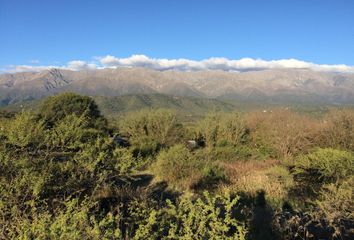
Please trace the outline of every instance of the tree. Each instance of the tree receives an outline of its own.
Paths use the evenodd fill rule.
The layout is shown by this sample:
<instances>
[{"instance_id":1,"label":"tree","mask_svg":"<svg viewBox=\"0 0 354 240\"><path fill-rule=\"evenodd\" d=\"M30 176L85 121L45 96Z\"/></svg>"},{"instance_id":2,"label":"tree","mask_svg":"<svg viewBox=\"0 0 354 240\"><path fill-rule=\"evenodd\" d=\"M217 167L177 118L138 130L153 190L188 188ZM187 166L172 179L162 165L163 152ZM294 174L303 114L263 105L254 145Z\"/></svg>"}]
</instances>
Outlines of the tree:
<instances>
[{"instance_id":1,"label":"tree","mask_svg":"<svg viewBox=\"0 0 354 240\"><path fill-rule=\"evenodd\" d=\"M150 111L144 110L136 112L129 114L122 119L119 123L119 129L123 134L128 136L132 144L137 145L147 145L152 143L157 144L163 146L169 146L177 142L182 138L183 132L182 126L178 124L175 112L169 111L169 110L160 109Z\"/></svg>"},{"instance_id":2,"label":"tree","mask_svg":"<svg viewBox=\"0 0 354 240\"><path fill-rule=\"evenodd\" d=\"M58 95L47 98L43 103L40 109L40 115L45 121L48 127L54 127L55 123L63 119L67 116L73 114L80 116L85 116L89 121L89 127L102 127L106 126L106 120L101 114L97 105L93 99L87 96L83 96L73 93L63 93Z\"/></svg>"},{"instance_id":3,"label":"tree","mask_svg":"<svg viewBox=\"0 0 354 240\"><path fill-rule=\"evenodd\" d=\"M211 114L199 122L196 135L198 139L202 138L205 142L208 148L212 148L219 145L227 145L236 146L245 143L249 133L249 131L243 119L239 114L235 113L228 114Z\"/></svg>"}]
</instances>

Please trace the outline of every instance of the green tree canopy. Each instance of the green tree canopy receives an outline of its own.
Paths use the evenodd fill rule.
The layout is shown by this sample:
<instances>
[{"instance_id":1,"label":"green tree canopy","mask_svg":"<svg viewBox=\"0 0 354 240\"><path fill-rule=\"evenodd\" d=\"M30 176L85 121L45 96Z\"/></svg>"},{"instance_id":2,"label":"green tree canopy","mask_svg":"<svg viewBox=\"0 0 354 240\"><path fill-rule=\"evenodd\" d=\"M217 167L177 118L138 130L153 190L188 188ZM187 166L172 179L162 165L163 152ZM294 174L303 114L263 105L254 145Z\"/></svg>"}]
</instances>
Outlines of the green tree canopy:
<instances>
[{"instance_id":1,"label":"green tree canopy","mask_svg":"<svg viewBox=\"0 0 354 240\"><path fill-rule=\"evenodd\" d=\"M48 126L51 127L57 122L63 119L67 116L73 114L80 116L84 116L88 118L90 126L102 127L106 124L106 120L104 118L101 114L97 105L93 99L87 96L84 96L73 93L63 93L58 95L47 98L43 103L40 109L40 115L45 121Z\"/></svg>"}]
</instances>

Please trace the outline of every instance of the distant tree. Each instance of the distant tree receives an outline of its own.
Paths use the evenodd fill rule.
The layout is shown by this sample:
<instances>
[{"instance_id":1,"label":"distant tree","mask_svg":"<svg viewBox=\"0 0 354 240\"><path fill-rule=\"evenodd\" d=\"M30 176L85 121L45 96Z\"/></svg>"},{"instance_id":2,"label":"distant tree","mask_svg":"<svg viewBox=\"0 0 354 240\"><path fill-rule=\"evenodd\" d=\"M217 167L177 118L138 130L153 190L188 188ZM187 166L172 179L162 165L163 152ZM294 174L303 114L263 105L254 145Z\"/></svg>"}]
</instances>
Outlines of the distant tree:
<instances>
[{"instance_id":1,"label":"distant tree","mask_svg":"<svg viewBox=\"0 0 354 240\"><path fill-rule=\"evenodd\" d=\"M125 135L129 136L131 142L136 145L145 145L149 143L153 143L158 144L164 146L169 146L179 142L183 136L184 130L177 120L176 114L170 110L158 109L160 110L140 111L135 113L129 114L122 119L119 124L119 130Z\"/></svg>"},{"instance_id":2,"label":"distant tree","mask_svg":"<svg viewBox=\"0 0 354 240\"><path fill-rule=\"evenodd\" d=\"M331 110L327 115L324 120L325 120L322 126L322 132L321 136L324 141L323 145L327 147L338 148L340 149L354 151L354 112L348 109L344 109L340 110L336 109L337 110Z\"/></svg>"},{"instance_id":3,"label":"distant tree","mask_svg":"<svg viewBox=\"0 0 354 240\"><path fill-rule=\"evenodd\" d=\"M89 126L101 127L106 125L106 120L101 114L97 105L93 99L87 96L84 96L73 93L63 93L58 95L47 98L43 103L40 109L40 113L41 117L46 121L47 126L51 127L55 125L55 123L63 119L69 115L74 114L78 116L82 116L86 117L89 121Z\"/></svg>"},{"instance_id":4,"label":"distant tree","mask_svg":"<svg viewBox=\"0 0 354 240\"><path fill-rule=\"evenodd\" d=\"M318 121L314 118L291 111L280 109L275 109L270 112L256 112L248 114L247 119L247 124L250 128L251 140L256 147L260 148L269 149L273 156L288 161L292 161L296 156L307 153L316 146L319 129Z\"/></svg>"},{"instance_id":5,"label":"distant tree","mask_svg":"<svg viewBox=\"0 0 354 240\"><path fill-rule=\"evenodd\" d=\"M196 138L204 140L208 148L212 148L219 145L230 145L234 146L242 144L246 142L249 132L244 120L240 115L236 113L224 114L217 113L210 114L198 123L196 134Z\"/></svg>"}]
</instances>

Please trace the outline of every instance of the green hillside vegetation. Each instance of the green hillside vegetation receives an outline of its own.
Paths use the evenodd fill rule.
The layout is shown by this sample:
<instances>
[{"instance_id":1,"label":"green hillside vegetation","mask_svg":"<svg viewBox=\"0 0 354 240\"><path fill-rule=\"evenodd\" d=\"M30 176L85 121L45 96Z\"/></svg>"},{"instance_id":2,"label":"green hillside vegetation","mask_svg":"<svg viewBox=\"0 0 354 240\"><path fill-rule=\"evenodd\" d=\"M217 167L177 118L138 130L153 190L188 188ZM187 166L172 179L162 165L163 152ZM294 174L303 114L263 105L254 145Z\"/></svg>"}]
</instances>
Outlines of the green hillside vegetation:
<instances>
[{"instance_id":1,"label":"green hillside vegetation","mask_svg":"<svg viewBox=\"0 0 354 240\"><path fill-rule=\"evenodd\" d=\"M140 110L163 109L168 109L174 111L179 119L184 122L192 122L202 118L210 112L230 112L234 111L243 112L248 112L257 110L262 111L272 111L273 109L284 108L291 109L297 112L319 117L323 117L323 115L333 108L340 108L336 106L312 104L301 104L301 105L293 103L286 104L278 101L272 103L261 101L255 101L247 100L243 101L226 99L200 98L174 96L159 94L133 94L131 95L126 95L113 97L101 96L94 96L93 98L103 114L108 118L115 118L126 114L130 112L135 112ZM17 112L24 109L29 110L38 110L44 100L37 100L23 101L9 105L0 107L0 111ZM353 105L343 105L342 108L353 108Z\"/></svg>"},{"instance_id":2,"label":"green hillside vegetation","mask_svg":"<svg viewBox=\"0 0 354 240\"><path fill-rule=\"evenodd\" d=\"M201 114L212 111L231 111L236 107L232 104L227 103L215 99L201 98L180 97L176 96L171 96L159 94L153 94L145 95L126 95L118 97L106 98L108 97L96 97L95 100L99 106L103 109L108 113L116 113L140 110L146 108L150 108L157 109L162 108L167 109L171 109L176 111L192 113Z\"/></svg>"},{"instance_id":3,"label":"green hillside vegetation","mask_svg":"<svg viewBox=\"0 0 354 240\"><path fill-rule=\"evenodd\" d=\"M167 109L172 110L183 120L189 121L203 116L209 112L216 111L229 112L241 107L236 103L228 102L210 98L202 98L182 97L159 94L136 94L132 95L126 95L114 97L109 97L97 96L93 97L96 103L99 107L104 115L108 117L116 117L126 113L146 109ZM27 109L36 110L40 107L43 100L34 100L30 101L23 101L10 105L1 107L0 109L10 111L21 111L21 109Z\"/></svg>"},{"instance_id":4,"label":"green hillside vegetation","mask_svg":"<svg viewBox=\"0 0 354 240\"><path fill-rule=\"evenodd\" d=\"M64 93L45 100L15 113L3 112L0 116L0 239L229 239L267 240L272 239L354 239L354 111L349 109L331 109L315 115L293 111L283 108L264 111L235 112L232 106L215 100L209 100L169 97L161 95L149 95L118 97L112 99L87 97L71 93ZM187 110L200 116L187 124L177 115ZM116 113L107 117L102 109Z\"/></svg>"}]
</instances>

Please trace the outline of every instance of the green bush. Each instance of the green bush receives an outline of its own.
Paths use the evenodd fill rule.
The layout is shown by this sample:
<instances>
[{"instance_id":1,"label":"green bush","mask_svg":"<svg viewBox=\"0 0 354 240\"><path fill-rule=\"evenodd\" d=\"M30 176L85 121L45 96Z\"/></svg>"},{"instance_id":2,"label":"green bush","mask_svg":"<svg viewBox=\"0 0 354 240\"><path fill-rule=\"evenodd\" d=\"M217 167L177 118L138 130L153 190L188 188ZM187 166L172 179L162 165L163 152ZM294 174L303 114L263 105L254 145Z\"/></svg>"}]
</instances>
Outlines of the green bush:
<instances>
[{"instance_id":1,"label":"green bush","mask_svg":"<svg viewBox=\"0 0 354 240\"><path fill-rule=\"evenodd\" d=\"M316 232L310 225L321 223L319 229L334 234L348 232L354 221L353 196L354 155L351 151L352 135L351 115L347 112L333 116L327 123L282 111L261 115L246 124L238 114L212 114L196 125L190 124L188 132L196 133L195 140L204 140L207 147L188 149L182 142L187 139L186 128L177 122L176 114L165 110L143 111L123 117L117 129L108 129L104 119L92 99L73 94L64 94L45 100L39 115L28 112L21 112L10 118L0 118L0 239L245 239L246 227L235 219L241 218L250 225L250 237L274 237L270 224L272 216L283 204L286 211L281 212L280 222L288 222L295 217L295 225L282 226L279 232L289 233L289 240L300 230L299 236L308 236ZM116 144L111 135L113 131L129 139L131 146L121 147ZM228 194L228 188L243 194L242 202ZM294 162L281 163L279 159L289 158ZM325 148L314 149L315 146L331 146L339 149ZM153 172L140 172L141 168ZM253 161L265 158L270 161ZM263 228L267 230L268 234L263 235ZM213 193L201 193L205 189ZM242 209L243 216L236 215ZM253 130L249 134L248 125ZM277 155L278 159L268 159Z\"/></svg>"},{"instance_id":2,"label":"green bush","mask_svg":"<svg viewBox=\"0 0 354 240\"><path fill-rule=\"evenodd\" d=\"M190 151L183 145L176 145L167 150L163 150L157 157L156 163L154 165L153 170L161 179L166 181L170 184L180 189L187 189L200 177L202 169L204 165L202 161L196 159Z\"/></svg>"},{"instance_id":3,"label":"green bush","mask_svg":"<svg viewBox=\"0 0 354 240\"><path fill-rule=\"evenodd\" d=\"M183 132L183 130L177 122L176 115L172 112L168 110L154 110L148 111L144 110L134 113L128 115L123 118L119 123L119 129L122 134L128 136L131 142L135 145L139 146L152 143L159 144L165 146L169 146L179 141Z\"/></svg>"},{"instance_id":4,"label":"green bush","mask_svg":"<svg viewBox=\"0 0 354 240\"><path fill-rule=\"evenodd\" d=\"M3 132L8 143L14 146L22 148L28 147L32 147L38 148L44 143L45 135L44 126L44 122L40 120L33 114L29 112L22 112L15 117L12 121L8 121L3 127Z\"/></svg>"},{"instance_id":5,"label":"green bush","mask_svg":"<svg viewBox=\"0 0 354 240\"><path fill-rule=\"evenodd\" d=\"M84 116L88 121L89 127L102 128L106 127L107 123L105 118L101 114L99 110L97 105L92 98L86 96L82 96L74 93L63 93L58 95L49 97L43 102L39 112L41 116L49 127L53 126L54 124L63 119L67 116L73 114L79 117Z\"/></svg>"},{"instance_id":6,"label":"green bush","mask_svg":"<svg viewBox=\"0 0 354 240\"><path fill-rule=\"evenodd\" d=\"M294 172L297 177L301 180L305 181L310 184L315 184L334 183L341 180L344 180L349 177L354 175L354 156L352 153L345 151L328 148L326 149L318 149L313 152L306 155L301 156L296 159Z\"/></svg>"},{"instance_id":7,"label":"green bush","mask_svg":"<svg viewBox=\"0 0 354 240\"><path fill-rule=\"evenodd\" d=\"M145 221L140 224L133 239L158 239L162 237L164 239L210 239L214 240L219 239L233 239L238 240L245 239L246 230L243 224L236 220L234 213L238 198L233 198L227 193L223 196L219 195L211 196L206 191L201 199L200 197L194 201L188 196L184 196L177 204L173 204L171 201L167 201L167 207L157 211L151 211L148 217Z\"/></svg>"},{"instance_id":8,"label":"green bush","mask_svg":"<svg viewBox=\"0 0 354 240\"><path fill-rule=\"evenodd\" d=\"M52 149L65 151L66 150L76 150L80 148L84 143L95 141L98 136L103 134L102 132L95 129L89 127L89 120L84 115L78 116L74 114L71 114L56 122L54 126L50 130L46 142L47 146Z\"/></svg>"},{"instance_id":9,"label":"green bush","mask_svg":"<svg viewBox=\"0 0 354 240\"><path fill-rule=\"evenodd\" d=\"M202 190L206 189L211 190L218 184L224 182L225 184L228 180L225 170L221 164L216 163L212 163L207 165L202 169L200 178L192 187L196 190Z\"/></svg>"},{"instance_id":10,"label":"green bush","mask_svg":"<svg viewBox=\"0 0 354 240\"><path fill-rule=\"evenodd\" d=\"M122 238L120 230L118 227L119 219L119 215L114 215L110 213L103 217L99 218L94 215L93 209L97 209L94 203L89 202L85 200L80 203L78 198L63 202L63 208L59 208L52 211L36 209L32 209L31 213L27 215L22 215L16 216L16 211L14 207L13 211L14 217L13 222L5 223L5 229L0 233L0 237L4 239L71 239L75 240L84 239L108 239L120 239Z\"/></svg>"},{"instance_id":11,"label":"green bush","mask_svg":"<svg viewBox=\"0 0 354 240\"><path fill-rule=\"evenodd\" d=\"M257 151L257 149L252 148L246 145L241 145L239 146L219 146L214 148L213 151L208 153L209 158L213 159L215 161L230 162L242 160L248 160L263 159L267 157L268 155L262 153Z\"/></svg>"},{"instance_id":12,"label":"green bush","mask_svg":"<svg viewBox=\"0 0 354 240\"><path fill-rule=\"evenodd\" d=\"M339 224L343 220L347 220L354 221L354 204L353 206L354 198L354 190L353 192L354 177L342 183L332 183L324 186L320 193L319 198L315 201L317 209L318 209L317 214L319 218L324 218L331 224Z\"/></svg>"},{"instance_id":13,"label":"green bush","mask_svg":"<svg viewBox=\"0 0 354 240\"><path fill-rule=\"evenodd\" d=\"M242 144L246 142L249 132L244 121L239 114L209 114L206 118L199 122L196 131L196 138L204 140L208 148L212 148L218 146L232 145L234 146Z\"/></svg>"}]
</instances>

